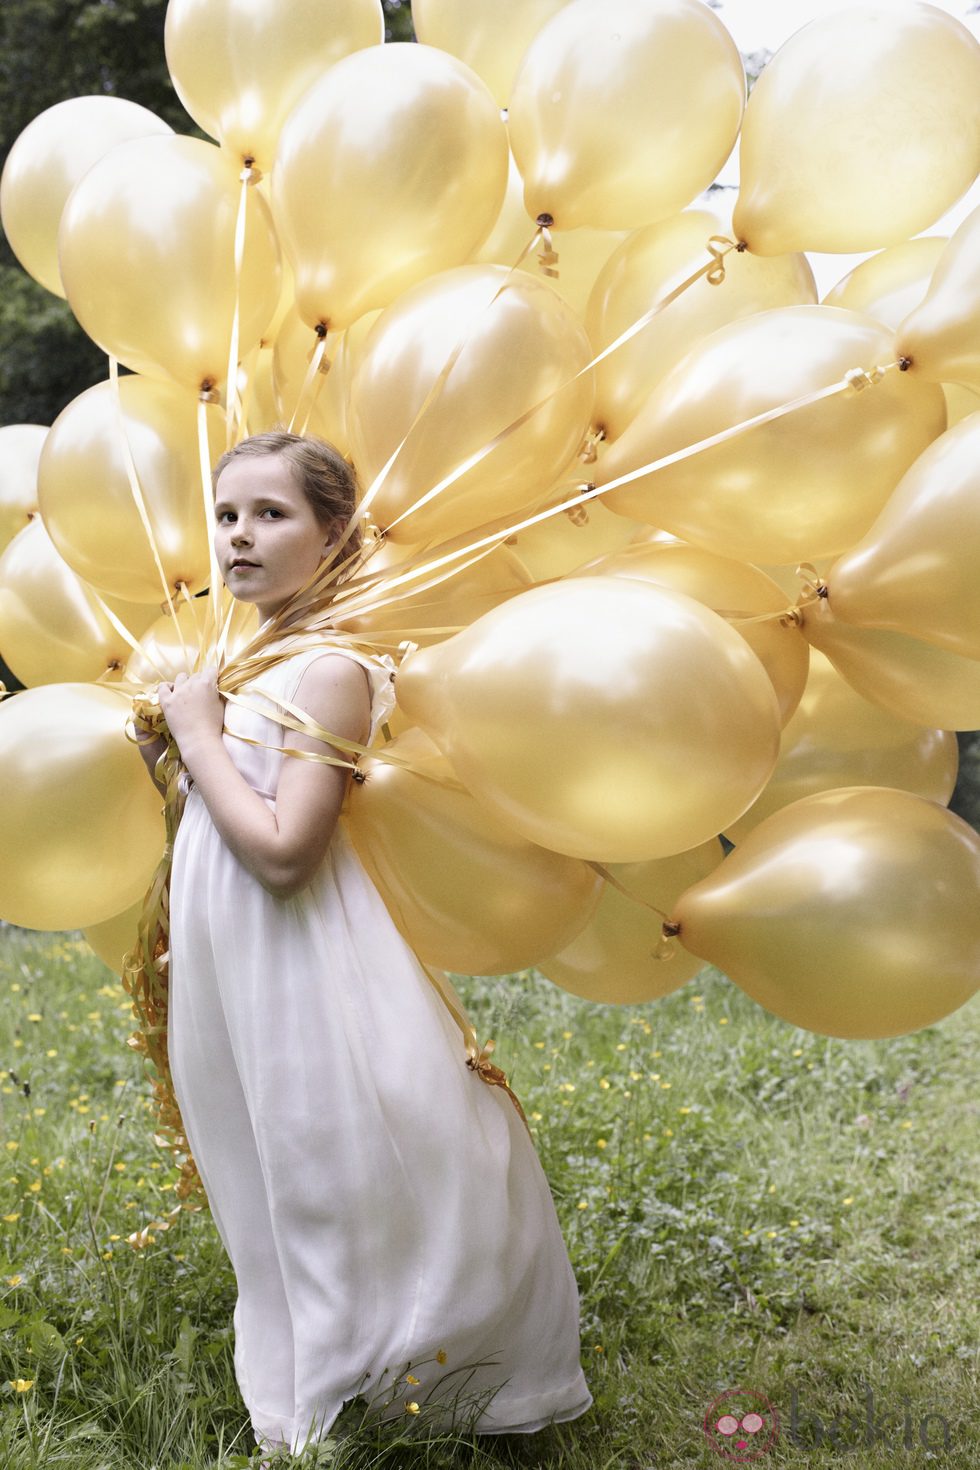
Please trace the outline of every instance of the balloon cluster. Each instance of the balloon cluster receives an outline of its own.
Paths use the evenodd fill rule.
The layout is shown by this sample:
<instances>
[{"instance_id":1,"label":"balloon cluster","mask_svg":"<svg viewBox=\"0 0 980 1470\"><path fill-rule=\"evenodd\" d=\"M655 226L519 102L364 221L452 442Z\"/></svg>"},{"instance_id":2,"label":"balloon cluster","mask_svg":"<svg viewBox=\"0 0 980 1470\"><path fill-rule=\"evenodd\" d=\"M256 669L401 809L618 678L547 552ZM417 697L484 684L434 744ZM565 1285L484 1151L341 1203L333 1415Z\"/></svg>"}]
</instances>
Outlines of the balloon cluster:
<instances>
[{"instance_id":1,"label":"balloon cluster","mask_svg":"<svg viewBox=\"0 0 980 1470\"><path fill-rule=\"evenodd\" d=\"M347 815L355 844L403 932L427 964L498 974L536 964L556 983L594 1000L632 1003L668 993L709 959L776 1015L829 1035L879 1037L921 1028L964 1003L980 983L980 837L945 808L956 776L955 730L980 725L980 210L947 241L915 239L965 193L980 171L980 47L965 26L929 4L864 0L804 27L770 61L746 102L742 59L718 15L700 0L413 0L418 44L384 44L380 0L170 0L165 47L175 89L211 142L177 135L145 109L113 97L76 98L43 112L14 144L0 186L3 227L25 269L67 302L110 360L108 379L72 401L52 425L0 429L0 650L29 690L0 707L0 799L7 837L0 877L0 914L28 927L82 927L115 965L164 844L158 804L124 731L130 693L216 652L201 590L221 602L209 549L209 469L230 441L280 423L330 438L358 467L364 540L353 577L332 604L333 626L401 656L393 739L363 757ZM819 301L805 251L877 252ZM740 137L741 186L731 217L697 204ZM239 612L221 647L247 646L255 626Z\"/></svg>"}]
</instances>

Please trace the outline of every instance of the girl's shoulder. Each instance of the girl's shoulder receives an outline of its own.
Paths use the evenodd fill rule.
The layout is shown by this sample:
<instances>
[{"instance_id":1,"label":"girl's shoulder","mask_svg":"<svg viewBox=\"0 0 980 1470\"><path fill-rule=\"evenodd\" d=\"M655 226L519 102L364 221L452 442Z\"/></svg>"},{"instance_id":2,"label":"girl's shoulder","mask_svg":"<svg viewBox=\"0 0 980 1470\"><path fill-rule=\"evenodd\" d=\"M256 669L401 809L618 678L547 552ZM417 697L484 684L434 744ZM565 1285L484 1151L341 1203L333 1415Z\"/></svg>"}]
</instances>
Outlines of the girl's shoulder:
<instances>
[{"instance_id":1,"label":"girl's shoulder","mask_svg":"<svg viewBox=\"0 0 980 1470\"><path fill-rule=\"evenodd\" d=\"M358 663L367 671L371 685L373 721L375 725L386 717L394 705L394 679L396 664L390 656L351 646L347 641L320 634L297 634L283 641L276 651L281 655L255 681L256 686L290 699L294 696L308 667L324 657L339 655Z\"/></svg>"}]
</instances>

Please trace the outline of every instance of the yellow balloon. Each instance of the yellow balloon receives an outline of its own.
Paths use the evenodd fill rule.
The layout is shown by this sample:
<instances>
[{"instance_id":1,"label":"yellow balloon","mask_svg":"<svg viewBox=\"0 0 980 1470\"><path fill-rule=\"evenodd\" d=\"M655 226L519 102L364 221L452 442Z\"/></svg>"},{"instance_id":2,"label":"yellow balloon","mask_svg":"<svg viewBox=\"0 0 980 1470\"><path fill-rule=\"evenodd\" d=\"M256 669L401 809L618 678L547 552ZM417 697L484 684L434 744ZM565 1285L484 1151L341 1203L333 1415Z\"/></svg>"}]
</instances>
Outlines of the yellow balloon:
<instances>
[{"instance_id":1,"label":"yellow balloon","mask_svg":"<svg viewBox=\"0 0 980 1470\"><path fill-rule=\"evenodd\" d=\"M511 145L525 184L525 206L532 221L545 214L563 231L585 226L600 229L631 229L665 217L684 207L712 182L731 150L739 129L745 94L744 71L736 45L717 16L699 0L578 0L557 12L527 49L512 90L508 116Z\"/></svg>"},{"instance_id":2,"label":"yellow balloon","mask_svg":"<svg viewBox=\"0 0 980 1470\"><path fill-rule=\"evenodd\" d=\"M361 759L366 782L352 791L348 816L349 831L360 859L383 896L399 930L425 962L457 972L495 974L524 969L570 940L589 919L598 901L602 882L589 866L527 842L479 804L454 781L447 761L422 731L411 728L385 748L412 763L410 771L370 756Z\"/></svg>"},{"instance_id":3,"label":"yellow balloon","mask_svg":"<svg viewBox=\"0 0 980 1470\"><path fill-rule=\"evenodd\" d=\"M399 671L396 692L402 711L432 736L474 795L529 840L574 856L614 862L647 861L698 846L736 819L756 797L770 774L778 752L778 708L771 682L745 641L715 614L681 593L628 578L593 576L536 587L511 599L445 643L411 654Z\"/></svg>"},{"instance_id":4,"label":"yellow balloon","mask_svg":"<svg viewBox=\"0 0 980 1470\"><path fill-rule=\"evenodd\" d=\"M63 212L59 234L59 261L67 299L84 330L104 349L136 372L171 378L196 391L226 379L235 304L235 233L241 187L233 161L213 145L191 137L152 137L119 145L92 167L74 189ZM277 306L280 288L278 246L266 202L251 188L247 196L245 248L240 287L239 356L244 357L259 341Z\"/></svg>"},{"instance_id":5,"label":"yellow balloon","mask_svg":"<svg viewBox=\"0 0 980 1470\"><path fill-rule=\"evenodd\" d=\"M180 101L202 129L240 159L252 159L263 171L272 167L281 126L301 96L335 63L357 49L378 44L384 40L384 18L380 0L290 0L290 4L271 6L260 0L170 0L166 13L165 40L167 66Z\"/></svg>"},{"instance_id":6,"label":"yellow balloon","mask_svg":"<svg viewBox=\"0 0 980 1470\"><path fill-rule=\"evenodd\" d=\"M921 237L893 246L866 259L842 278L824 297L824 304L864 312L888 327L896 329L925 295L933 272L947 242L944 237Z\"/></svg>"},{"instance_id":7,"label":"yellow balloon","mask_svg":"<svg viewBox=\"0 0 980 1470\"><path fill-rule=\"evenodd\" d=\"M866 532L905 469L945 427L945 403L940 389L893 369L872 386L844 390L637 479L603 496L609 509L649 522L722 554L756 562L786 563L842 551ZM871 370L895 361L892 334L865 315L827 306L802 305L769 310L719 328L691 350L655 390L636 419L599 462L595 479L601 485L765 412L843 380L851 369Z\"/></svg>"},{"instance_id":8,"label":"yellow balloon","mask_svg":"<svg viewBox=\"0 0 980 1470\"><path fill-rule=\"evenodd\" d=\"M826 598L803 608L802 628L811 646L822 651L857 692L905 720L946 730L975 730L980 728L980 660L964 657L946 649L897 632L853 626L836 619Z\"/></svg>"},{"instance_id":9,"label":"yellow balloon","mask_svg":"<svg viewBox=\"0 0 980 1470\"><path fill-rule=\"evenodd\" d=\"M39 515L15 537L0 557L0 653L23 685L88 681L122 669L130 653L130 646L101 609L92 590L61 558L45 529ZM154 616L153 608L107 599L110 609L133 638L138 638Z\"/></svg>"},{"instance_id":10,"label":"yellow balloon","mask_svg":"<svg viewBox=\"0 0 980 1470\"><path fill-rule=\"evenodd\" d=\"M123 436L111 383L101 383L85 391L61 412L47 436L39 469L39 504L46 528L61 556L83 579L119 598L135 602L165 603L165 595L128 478ZM208 585L209 557L197 437L197 403L184 388L128 375L119 381L123 426L168 584L174 592L182 580L193 593ZM215 463L224 447L224 418L217 407L209 404L207 412L211 464Z\"/></svg>"},{"instance_id":11,"label":"yellow balloon","mask_svg":"<svg viewBox=\"0 0 980 1470\"><path fill-rule=\"evenodd\" d=\"M929 287L924 297L897 329L897 352L911 361L911 372L929 380L958 383L980 391L980 243L980 211L980 207L968 215L953 234L935 266Z\"/></svg>"},{"instance_id":12,"label":"yellow balloon","mask_svg":"<svg viewBox=\"0 0 980 1470\"><path fill-rule=\"evenodd\" d=\"M523 507L540 484L552 482L579 450L588 427L594 393L590 373L562 389L591 360L588 339L569 307L547 283L497 266L464 266L416 286L383 314L370 333L351 386L350 426L353 455L365 491L409 434L368 513L394 540L417 544L446 539ZM559 388L558 393L494 450L433 499L395 525L400 516L497 435ZM439 391L428 398L450 361L451 365Z\"/></svg>"},{"instance_id":13,"label":"yellow balloon","mask_svg":"<svg viewBox=\"0 0 980 1470\"><path fill-rule=\"evenodd\" d=\"M91 948L107 967L121 975L125 957L132 949L136 941L138 924L142 914L143 904L140 900L122 912L98 924L84 927L83 934Z\"/></svg>"},{"instance_id":14,"label":"yellow balloon","mask_svg":"<svg viewBox=\"0 0 980 1470\"><path fill-rule=\"evenodd\" d=\"M918 726L885 711L856 692L836 671L827 658L815 649L811 654L810 675L800 705L782 732L779 761L766 787L751 808L724 834L737 845L766 818L801 798L818 792L851 785L871 785L901 789L945 805L952 795L958 772L958 747L954 733Z\"/></svg>"},{"instance_id":15,"label":"yellow balloon","mask_svg":"<svg viewBox=\"0 0 980 1470\"><path fill-rule=\"evenodd\" d=\"M948 427L952 427L962 421L967 416L980 410L980 392L975 392L958 384L945 383L942 388L946 400Z\"/></svg>"},{"instance_id":16,"label":"yellow balloon","mask_svg":"<svg viewBox=\"0 0 980 1470\"><path fill-rule=\"evenodd\" d=\"M143 632L139 640L140 648L130 653L125 669L126 678L154 691L159 681L172 681L178 673L192 673L203 663L216 663L217 659L210 636L211 632L204 598L177 604L176 624L169 612L159 617ZM231 611L231 619L226 639L226 656L231 659L248 642L258 629L259 621L255 605L233 601Z\"/></svg>"},{"instance_id":17,"label":"yellow balloon","mask_svg":"<svg viewBox=\"0 0 980 1470\"><path fill-rule=\"evenodd\" d=\"M980 580L977 576L977 549L980 544L980 415L969 416L930 445L906 473L868 533L835 564L829 577L830 603L837 618L857 625L890 629L929 641L969 658L980 659Z\"/></svg>"},{"instance_id":18,"label":"yellow balloon","mask_svg":"<svg viewBox=\"0 0 980 1470\"><path fill-rule=\"evenodd\" d=\"M382 307L426 276L464 261L490 231L506 189L507 135L498 110L484 84L465 64L429 46L397 43L362 50L336 64L302 99L283 128L273 186L276 221L295 273L297 307L309 326L345 327L372 308Z\"/></svg>"},{"instance_id":19,"label":"yellow balloon","mask_svg":"<svg viewBox=\"0 0 980 1470\"><path fill-rule=\"evenodd\" d=\"M17 925L46 930L74 929L101 922L143 897L161 856L165 836L159 796L148 780L140 754L124 733L131 706L129 698L104 686L67 682L26 690L0 703L0 805L4 819L3 855L0 861L0 916Z\"/></svg>"},{"instance_id":20,"label":"yellow balloon","mask_svg":"<svg viewBox=\"0 0 980 1470\"><path fill-rule=\"evenodd\" d=\"M515 75L528 46L544 25L569 0L481 0L463 5L457 0L413 0L412 19L416 35L420 42L448 51L464 62L482 77L501 109L507 107Z\"/></svg>"},{"instance_id":21,"label":"yellow balloon","mask_svg":"<svg viewBox=\"0 0 980 1470\"><path fill-rule=\"evenodd\" d=\"M614 515L603 506L600 497L569 510L550 517L517 534L512 548L535 582L543 582L563 576L597 557L623 548L635 533L638 526L624 517ZM573 487L567 487L565 499L573 492Z\"/></svg>"},{"instance_id":22,"label":"yellow balloon","mask_svg":"<svg viewBox=\"0 0 980 1470\"><path fill-rule=\"evenodd\" d=\"M596 279L609 257L627 236L623 231L585 229L551 233L552 244L557 260L547 266L549 282L579 315L583 314ZM523 181L511 154L506 194L495 224L489 236L470 258L472 263L495 263L512 267L521 257L534 235L534 228L529 221L523 203ZM540 276L545 268L544 251L540 248L523 260L519 268L533 276Z\"/></svg>"},{"instance_id":23,"label":"yellow balloon","mask_svg":"<svg viewBox=\"0 0 980 1470\"><path fill-rule=\"evenodd\" d=\"M863 0L809 22L780 48L755 84L745 112L740 149L741 188L734 213L734 230L755 254L776 255L789 251L858 252L896 244L932 225L969 188L980 169L980 46L964 25L934 5L915 2L898 6L885 0Z\"/></svg>"},{"instance_id":24,"label":"yellow balloon","mask_svg":"<svg viewBox=\"0 0 980 1470\"><path fill-rule=\"evenodd\" d=\"M604 883L597 911L583 929L559 954L539 962L538 967L547 978L571 993L602 1004L636 1004L664 996L680 987L702 968L700 961L679 947L660 958L663 912L669 912L683 892L713 871L723 858L723 848L716 838L690 851L647 863L612 865L608 872L633 897L627 897L610 883Z\"/></svg>"},{"instance_id":25,"label":"yellow balloon","mask_svg":"<svg viewBox=\"0 0 980 1470\"><path fill-rule=\"evenodd\" d=\"M403 641L410 640L422 647L441 642L494 607L531 586L533 580L520 559L505 545L499 545L468 565L463 559L389 592L381 585L368 594L369 609L360 613L345 613L342 603L334 609L332 621L338 628L380 639L393 650ZM456 547L451 543L424 554L392 542L374 554L364 569L367 577L399 576L412 561L425 563Z\"/></svg>"},{"instance_id":26,"label":"yellow balloon","mask_svg":"<svg viewBox=\"0 0 980 1470\"><path fill-rule=\"evenodd\" d=\"M376 310L365 314L344 331L328 334L324 361L328 369L316 386L307 426L308 431L329 442L346 455L350 451L349 405L351 382L370 330L381 313ZM294 307L287 313L276 339L274 351L274 389L281 408L280 417L287 425L297 409L312 356L318 340Z\"/></svg>"},{"instance_id":27,"label":"yellow balloon","mask_svg":"<svg viewBox=\"0 0 980 1470\"><path fill-rule=\"evenodd\" d=\"M581 568L579 574L626 576L675 589L717 612L742 636L759 659L770 678L779 704L781 726L785 724L797 707L806 685L809 656L808 645L796 623L775 618L751 621L761 615L789 611L789 600L776 584L758 568L676 541L669 543L634 544Z\"/></svg>"},{"instance_id":28,"label":"yellow balloon","mask_svg":"<svg viewBox=\"0 0 980 1470\"><path fill-rule=\"evenodd\" d=\"M33 512L37 510L37 471L41 450L48 433L48 427L32 424L17 424L0 427L0 552L27 525Z\"/></svg>"},{"instance_id":29,"label":"yellow balloon","mask_svg":"<svg viewBox=\"0 0 980 1470\"><path fill-rule=\"evenodd\" d=\"M246 404L247 427L250 434L267 431L284 425L282 406L275 392L274 377L274 353L272 347L260 347L254 349L240 369L238 383L240 400Z\"/></svg>"},{"instance_id":30,"label":"yellow balloon","mask_svg":"<svg viewBox=\"0 0 980 1470\"><path fill-rule=\"evenodd\" d=\"M817 302L817 291L807 258L793 253L772 260L732 251L725 258L725 279L714 286L702 276L637 334L597 366L595 421L612 441L619 437L640 411L649 394L692 346L722 325L769 308ZM630 234L608 259L593 287L586 314L586 327L597 354L610 345L650 309L708 261L706 242L712 235L730 235L730 222L704 209L692 209Z\"/></svg>"},{"instance_id":31,"label":"yellow balloon","mask_svg":"<svg viewBox=\"0 0 980 1470\"><path fill-rule=\"evenodd\" d=\"M825 1035L853 1038L879 1038L910 1033L936 1022L965 1003L980 984L980 836L961 819L938 804L906 792L874 787L852 787L808 796L766 819L711 875L684 894L672 910L685 948L720 968L759 1004L792 1024Z\"/></svg>"},{"instance_id":32,"label":"yellow balloon","mask_svg":"<svg viewBox=\"0 0 980 1470\"><path fill-rule=\"evenodd\" d=\"M62 298L65 294L59 270L57 245L60 219L71 190L87 171L113 147L133 139L172 134L170 126L144 107L118 97L95 95L69 98L40 113L18 137L8 155L0 182L0 216L9 244L22 265L41 285Z\"/></svg>"}]
</instances>

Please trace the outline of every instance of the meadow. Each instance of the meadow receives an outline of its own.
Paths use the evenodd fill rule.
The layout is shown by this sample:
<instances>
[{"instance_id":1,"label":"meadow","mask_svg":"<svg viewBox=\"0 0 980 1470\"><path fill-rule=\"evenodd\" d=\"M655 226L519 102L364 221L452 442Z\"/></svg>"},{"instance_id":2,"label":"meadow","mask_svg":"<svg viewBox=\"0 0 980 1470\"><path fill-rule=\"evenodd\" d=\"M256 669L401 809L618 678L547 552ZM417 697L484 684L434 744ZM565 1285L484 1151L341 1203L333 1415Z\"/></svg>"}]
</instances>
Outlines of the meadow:
<instances>
[{"instance_id":1,"label":"meadow","mask_svg":"<svg viewBox=\"0 0 980 1470\"><path fill-rule=\"evenodd\" d=\"M876 1042L830 1039L794 1028L765 1013L717 972L707 970L669 998L636 1007L593 1006L533 973L456 981L482 1041L495 1037L495 1055L527 1111L580 1284L583 1366L596 1402L583 1418L527 1437L436 1434L406 1382L404 1415L378 1426L355 1401L330 1437L291 1465L354 1467L540 1467L545 1470L665 1470L754 1461L764 1466L975 1467L980 1460L977 1414L980 1373L980 1099L977 1087L980 1000L916 1035ZM154 1144L149 1089L139 1058L125 1045L133 1020L121 984L78 937L2 928L0 935L0 1461L1 1470L241 1470L260 1461L233 1375L234 1278L209 1215L176 1210L169 1154ZM705 1415L752 1400L766 1421L741 1451L705 1427ZM473 1163L473 1209L480 1208L478 1163Z\"/></svg>"}]
</instances>

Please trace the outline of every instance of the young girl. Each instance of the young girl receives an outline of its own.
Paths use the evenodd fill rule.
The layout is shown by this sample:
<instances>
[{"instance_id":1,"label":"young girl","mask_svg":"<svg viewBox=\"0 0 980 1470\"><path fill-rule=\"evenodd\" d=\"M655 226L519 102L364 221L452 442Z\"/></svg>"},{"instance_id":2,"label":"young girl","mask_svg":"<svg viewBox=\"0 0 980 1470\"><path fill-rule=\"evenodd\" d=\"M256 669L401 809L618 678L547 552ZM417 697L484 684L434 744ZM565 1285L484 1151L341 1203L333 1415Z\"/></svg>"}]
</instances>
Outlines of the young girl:
<instances>
[{"instance_id":1,"label":"young girl","mask_svg":"<svg viewBox=\"0 0 980 1470\"><path fill-rule=\"evenodd\" d=\"M282 661L254 681L249 694L267 696L268 715L221 700L214 669L159 685L159 701L187 772L189 792L174 847L170 897L169 1055L174 1089L211 1211L236 1274L235 1369L259 1446L299 1450L327 1433L346 1401L362 1393L385 1418L420 1411L442 1428L454 1423L484 1433L526 1433L583 1414L593 1402L580 1365L578 1294L547 1180L522 1119L503 1087L489 1086L468 1066L459 1027L399 932L351 847L342 818L350 770L284 755L268 746L340 753L277 723L277 700L291 701L339 739L368 743L393 703L390 661L306 634L298 623L284 636ZM248 438L221 458L215 472L216 552L222 576L234 595L271 620L328 559L354 511L355 483L349 466L329 445L285 432ZM143 752L152 773L158 745Z\"/></svg>"}]
</instances>

